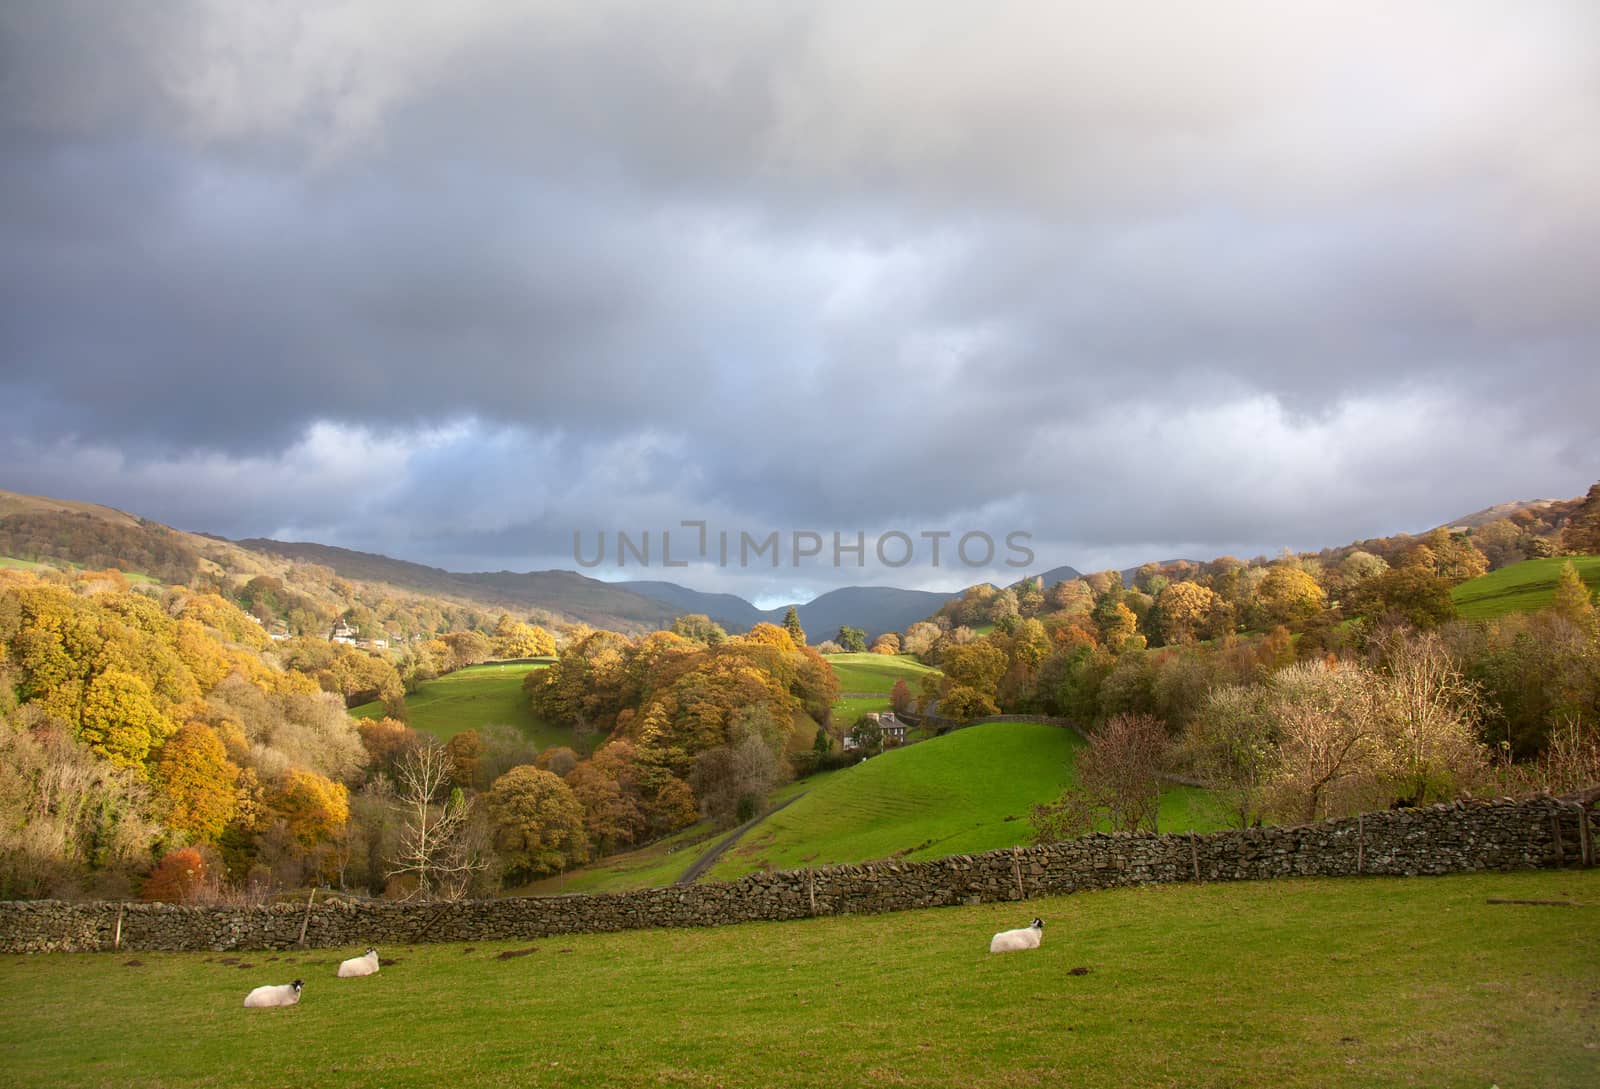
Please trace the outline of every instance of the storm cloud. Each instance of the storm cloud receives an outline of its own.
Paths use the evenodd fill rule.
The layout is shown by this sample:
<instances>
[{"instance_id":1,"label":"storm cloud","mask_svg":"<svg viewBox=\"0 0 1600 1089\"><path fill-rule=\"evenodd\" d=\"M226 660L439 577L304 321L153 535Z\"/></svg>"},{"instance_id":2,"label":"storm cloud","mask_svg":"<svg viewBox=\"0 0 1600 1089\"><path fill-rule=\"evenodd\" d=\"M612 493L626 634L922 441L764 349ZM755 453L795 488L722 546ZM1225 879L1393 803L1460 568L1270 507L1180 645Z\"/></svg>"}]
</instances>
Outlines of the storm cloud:
<instances>
[{"instance_id":1,"label":"storm cloud","mask_svg":"<svg viewBox=\"0 0 1600 1089\"><path fill-rule=\"evenodd\" d=\"M1580 494L1600 473L1600 10L1588 0L1524 4L1024 3L338 3L109 5L48 0L0 11L0 486L110 503L192 529L319 540L462 569L572 567L572 533L670 528L689 518L736 531L1028 530L1042 568L1315 547L1430 525L1496 501ZM772 599L848 581L951 587L970 572L816 568L624 572Z\"/></svg>"}]
</instances>

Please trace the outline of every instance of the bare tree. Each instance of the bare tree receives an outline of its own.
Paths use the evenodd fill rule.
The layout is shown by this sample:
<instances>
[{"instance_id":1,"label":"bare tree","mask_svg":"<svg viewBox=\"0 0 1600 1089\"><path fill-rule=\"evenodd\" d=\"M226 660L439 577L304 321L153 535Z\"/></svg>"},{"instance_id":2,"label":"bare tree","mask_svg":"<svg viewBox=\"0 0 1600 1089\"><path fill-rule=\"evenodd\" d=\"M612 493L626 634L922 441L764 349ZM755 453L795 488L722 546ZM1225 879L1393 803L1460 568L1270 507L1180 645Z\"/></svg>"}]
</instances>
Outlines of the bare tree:
<instances>
[{"instance_id":1,"label":"bare tree","mask_svg":"<svg viewBox=\"0 0 1600 1089\"><path fill-rule=\"evenodd\" d=\"M1488 760L1478 738L1480 699L1476 688L1462 676L1437 633L1410 634L1395 632L1381 644L1387 668L1375 677L1383 721L1376 753L1379 775L1397 803L1415 806L1449 798L1484 771Z\"/></svg>"},{"instance_id":2,"label":"bare tree","mask_svg":"<svg viewBox=\"0 0 1600 1089\"><path fill-rule=\"evenodd\" d=\"M417 883L406 898L458 900L472 884L474 877L486 868L488 860L477 837L472 835L471 806L462 790L452 786L454 763L445 748L431 743L408 752L396 766L396 804L405 819L386 877L412 875Z\"/></svg>"},{"instance_id":3,"label":"bare tree","mask_svg":"<svg viewBox=\"0 0 1600 1089\"><path fill-rule=\"evenodd\" d=\"M1276 810L1308 822L1328 815L1333 807L1343 808L1342 795L1370 785L1373 753L1380 728L1381 709L1369 675L1360 668L1342 663L1331 667L1315 660L1281 669L1270 678L1269 712L1279 736L1279 765L1274 787Z\"/></svg>"},{"instance_id":4,"label":"bare tree","mask_svg":"<svg viewBox=\"0 0 1600 1089\"><path fill-rule=\"evenodd\" d=\"M1267 707L1268 693L1262 686L1228 685L1212 689L1187 727L1182 753L1186 764L1208 787L1212 798L1233 825L1242 828L1260 823L1265 811L1267 789L1277 771L1278 752Z\"/></svg>"},{"instance_id":5,"label":"bare tree","mask_svg":"<svg viewBox=\"0 0 1600 1089\"><path fill-rule=\"evenodd\" d=\"M1133 831L1144 827L1158 832L1161 776L1166 773L1172 748L1162 721L1148 715L1119 713L1091 735L1088 748L1077 759L1078 785L1068 788L1056 803L1035 807L1032 818L1038 842L1046 842L1085 834L1103 819L1116 831Z\"/></svg>"}]
</instances>

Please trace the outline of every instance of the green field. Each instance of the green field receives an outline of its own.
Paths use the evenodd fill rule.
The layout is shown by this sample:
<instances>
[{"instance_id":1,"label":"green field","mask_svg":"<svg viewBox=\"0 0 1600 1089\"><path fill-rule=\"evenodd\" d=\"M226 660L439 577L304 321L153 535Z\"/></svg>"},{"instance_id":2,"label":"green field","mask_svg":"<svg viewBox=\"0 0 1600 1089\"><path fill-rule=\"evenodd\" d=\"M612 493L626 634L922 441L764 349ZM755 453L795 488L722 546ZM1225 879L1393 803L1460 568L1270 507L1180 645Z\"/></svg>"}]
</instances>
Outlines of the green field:
<instances>
[{"instance_id":1,"label":"green field","mask_svg":"<svg viewBox=\"0 0 1600 1089\"><path fill-rule=\"evenodd\" d=\"M1572 562L1590 591L1600 597L1600 555L1527 560L1461 583L1452 589L1451 595L1460 616L1470 619L1487 619L1513 612L1532 612L1548 607L1552 602L1557 579L1565 563Z\"/></svg>"},{"instance_id":2,"label":"green field","mask_svg":"<svg viewBox=\"0 0 1600 1089\"><path fill-rule=\"evenodd\" d=\"M1073 732L1054 727L1022 723L993 723L883 753L820 782L801 799L756 828L714 866L707 879L726 880L763 868L784 869L894 857L921 859L980 852L1029 842L1033 830L1027 820L1032 804L1054 800L1071 780L1074 755L1083 743ZM1161 819L1165 830L1207 830L1217 826L1202 791L1177 786L1164 793Z\"/></svg>"},{"instance_id":3,"label":"green field","mask_svg":"<svg viewBox=\"0 0 1600 1089\"><path fill-rule=\"evenodd\" d=\"M845 653L826 656L839 682L839 691L855 695L839 698L832 706L833 723L837 730L847 731L863 713L889 711L889 695L896 681L905 679L914 697L921 695L920 680L927 675L939 676L939 671L923 664L910 655L880 655L869 653Z\"/></svg>"},{"instance_id":4,"label":"green field","mask_svg":"<svg viewBox=\"0 0 1600 1089\"><path fill-rule=\"evenodd\" d=\"M12 569L37 572L72 570L83 570L83 565L64 561L49 563L31 561L13 557L0 556L0 569ZM122 571L123 575L130 584L160 585L159 580L140 572Z\"/></svg>"},{"instance_id":5,"label":"green field","mask_svg":"<svg viewBox=\"0 0 1600 1089\"><path fill-rule=\"evenodd\" d=\"M335 980L335 963L360 949L236 955L137 953L0 957L0 1068L15 1089L137 1086L159 1089L578 1087L990 1087L1312 1089L1585 1087L1599 1084L1600 872L1541 871L1434 878L1301 879L1262 883L1153 886L1005 904L704 929L562 936L503 943L380 948L392 963L370 979ZM985 949L992 931L1022 925L1036 913L1047 921L1041 949L993 957ZM304 978L303 1001L290 1009L245 1011L240 1002L252 985ZM1492 905L1490 899L1575 900L1583 907Z\"/></svg>"},{"instance_id":6,"label":"green field","mask_svg":"<svg viewBox=\"0 0 1600 1089\"><path fill-rule=\"evenodd\" d=\"M839 681L840 692L850 693L880 693L886 696L890 693L896 680L905 679L913 694L919 694L919 682L924 675L939 675L939 671L922 663L910 655L881 655L869 653L843 653L825 656Z\"/></svg>"},{"instance_id":7,"label":"green field","mask_svg":"<svg viewBox=\"0 0 1600 1089\"><path fill-rule=\"evenodd\" d=\"M526 675L541 665L491 663L465 668L422 683L416 693L406 696L407 722L413 728L444 741L456 734L491 724L513 725L542 749L552 745L572 745L571 731L544 723L534 717L521 685ZM384 712L381 702L373 702L352 708L350 714L362 718L380 718Z\"/></svg>"}]
</instances>

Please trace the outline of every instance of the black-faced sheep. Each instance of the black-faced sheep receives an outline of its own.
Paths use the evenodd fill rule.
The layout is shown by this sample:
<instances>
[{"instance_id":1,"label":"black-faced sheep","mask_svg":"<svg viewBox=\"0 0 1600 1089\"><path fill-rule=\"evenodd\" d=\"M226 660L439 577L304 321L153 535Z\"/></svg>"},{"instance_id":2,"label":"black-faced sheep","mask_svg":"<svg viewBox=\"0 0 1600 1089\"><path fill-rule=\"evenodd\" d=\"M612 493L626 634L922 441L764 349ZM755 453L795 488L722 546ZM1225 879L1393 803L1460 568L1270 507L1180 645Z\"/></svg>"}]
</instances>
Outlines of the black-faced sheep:
<instances>
[{"instance_id":1,"label":"black-faced sheep","mask_svg":"<svg viewBox=\"0 0 1600 1089\"><path fill-rule=\"evenodd\" d=\"M1015 951L1037 948L1041 945L1044 922L1036 917L1028 927L999 932L994 935L989 948L991 953Z\"/></svg>"},{"instance_id":2,"label":"black-faced sheep","mask_svg":"<svg viewBox=\"0 0 1600 1089\"><path fill-rule=\"evenodd\" d=\"M290 984L260 986L249 992L243 1003L246 1008L268 1008L294 1005L299 1001L303 985L302 981L297 979Z\"/></svg>"},{"instance_id":3,"label":"black-faced sheep","mask_svg":"<svg viewBox=\"0 0 1600 1089\"><path fill-rule=\"evenodd\" d=\"M337 972L338 978L350 978L366 976L377 973L380 967L377 949L369 947L363 956L347 959L340 963Z\"/></svg>"}]
</instances>

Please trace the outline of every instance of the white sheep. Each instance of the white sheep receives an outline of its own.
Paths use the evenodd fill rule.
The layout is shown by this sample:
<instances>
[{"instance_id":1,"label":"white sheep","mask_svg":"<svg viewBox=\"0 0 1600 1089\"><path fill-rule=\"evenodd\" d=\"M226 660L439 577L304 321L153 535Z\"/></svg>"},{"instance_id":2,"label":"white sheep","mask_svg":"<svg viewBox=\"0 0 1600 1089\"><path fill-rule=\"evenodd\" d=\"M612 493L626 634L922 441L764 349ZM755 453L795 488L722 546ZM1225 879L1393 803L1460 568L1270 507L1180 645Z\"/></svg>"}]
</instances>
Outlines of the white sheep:
<instances>
[{"instance_id":1,"label":"white sheep","mask_svg":"<svg viewBox=\"0 0 1600 1089\"><path fill-rule=\"evenodd\" d=\"M1036 917L1028 927L999 932L992 937L989 950L993 953L1024 950L1037 948L1041 945L1044 922Z\"/></svg>"},{"instance_id":2,"label":"white sheep","mask_svg":"<svg viewBox=\"0 0 1600 1089\"><path fill-rule=\"evenodd\" d=\"M294 1005L299 1001L303 985L302 981L297 979L290 984L260 986L250 991L243 1003L246 1008L268 1008Z\"/></svg>"},{"instance_id":3,"label":"white sheep","mask_svg":"<svg viewBox=\"0 0 1600 1089\"><path fill-rule=\"evenodd\" d=\"M350 978L367 976L378 972L380 967L379 957L376 949L369 947L363 956L347 959L340 963L337 972L338 978Z\"/></svg>"}]
</instances>

